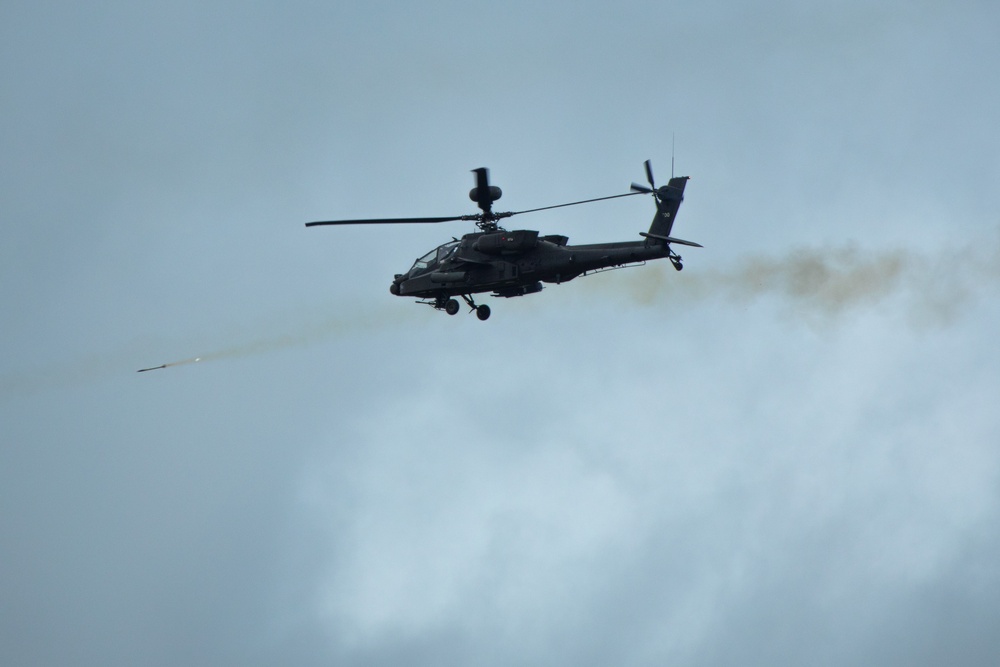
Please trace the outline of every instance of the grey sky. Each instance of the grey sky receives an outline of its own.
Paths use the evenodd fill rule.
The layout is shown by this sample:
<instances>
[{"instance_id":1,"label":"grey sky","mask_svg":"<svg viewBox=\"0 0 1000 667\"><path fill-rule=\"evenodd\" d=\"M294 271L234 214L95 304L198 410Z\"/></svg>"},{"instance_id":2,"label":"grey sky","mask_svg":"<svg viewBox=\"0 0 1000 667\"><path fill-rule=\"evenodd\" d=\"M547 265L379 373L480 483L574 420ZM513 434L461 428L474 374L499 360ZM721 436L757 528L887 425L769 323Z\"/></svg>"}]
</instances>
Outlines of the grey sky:
<instances>
[{"instance_id":1,"label":"grey sky","mask_svg":"<svg viewBox=\"0 0 1000 667\"><path fill-rule=\"evenodd\" d=\"M0 4L0 425L0 662L7 664L748 664L993 665L1000 655L1000 413L1000 261L997 6L988 2L719 3L100 3ZM304 229L315 218L467 214L473 167L486 166L513 210L624 192L649 157L661 181L669 175L671 134L676 133L678 173L692 175L675 232L707 247L686 250L684 274L654 265L574 281L523 299L492 299L493 318L447 317L388 294L390 277L465 226ZM517 218L518 225L589 242L638 238L653 214L643 197ZM196 357L204 361L141 375L135 369Z\"/></svg>"}]
</instances>

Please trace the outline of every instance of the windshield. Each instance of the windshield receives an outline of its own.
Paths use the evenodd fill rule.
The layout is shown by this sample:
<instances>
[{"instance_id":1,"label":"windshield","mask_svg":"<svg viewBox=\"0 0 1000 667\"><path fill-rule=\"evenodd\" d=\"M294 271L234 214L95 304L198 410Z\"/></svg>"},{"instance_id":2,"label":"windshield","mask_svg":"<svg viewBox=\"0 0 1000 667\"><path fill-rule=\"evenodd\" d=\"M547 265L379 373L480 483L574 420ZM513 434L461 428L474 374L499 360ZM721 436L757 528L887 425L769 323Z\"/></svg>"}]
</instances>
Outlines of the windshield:
<instances>
[{"instance_id":1,"label":"windshield","mask_svg":"<svg viewBox=\"0 0 1000 667\"><path fill-rule=\"evenodd\" d=\"M437 250L437 259L438 263L442 263L450 258L454 255L459 244L459 241L453 241L440 246Z\"/></svg>"},{"instance_id":2,"label":"windshield","mask_svg":"<svg viewBox=\"0 0 1000 667\"><path fill-rule=\"evenodd\" d=\"M429 268L431 264L436 262L437 250L435 249L416 260L410 272L412 276Z\"/></svg>"},{"instance_id":3,"label":"windshield","mask_svg":"<svg viewBox=\"0 0 1000 667\"><path fill-rule=\"evenodd\" d=\"M453 241L442 245L429 252L415 261L409 273L411 277L415 276L437 266L451 257L456 251L460 241Z\"/></svg>"}]
</instances>

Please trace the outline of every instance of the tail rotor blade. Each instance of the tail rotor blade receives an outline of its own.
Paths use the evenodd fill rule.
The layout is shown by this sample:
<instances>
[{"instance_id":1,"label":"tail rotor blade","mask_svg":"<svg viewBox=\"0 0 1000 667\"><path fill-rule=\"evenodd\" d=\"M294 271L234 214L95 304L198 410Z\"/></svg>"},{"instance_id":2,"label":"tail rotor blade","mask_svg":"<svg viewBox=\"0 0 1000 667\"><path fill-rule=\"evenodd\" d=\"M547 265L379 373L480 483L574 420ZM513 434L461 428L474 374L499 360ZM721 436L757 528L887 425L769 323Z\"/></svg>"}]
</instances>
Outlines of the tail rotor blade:
<instances>
[{"instance_id":1,"label":"tail rotor blade","mask_svg":"<svg viewBox=\"0 0 1000 667\"><path fill-rule=\"evenodd\" d=\"M651 161L647 159L644 163L645 169L647 175L647 179L652 189L655 190L656 188L651 167Z\"/></svg>"},{"instance_id":2,"label":"tail rotor blade","mask_svg":"<svg viewBox=\"0 0 1000 667\"><path fill-rule=\"evenodd\" d=\"M654 192L653 190L646 186L632 182L631 185L631 189L633 192L644 193L648 194Z\"/></svg>"}]
</instances>

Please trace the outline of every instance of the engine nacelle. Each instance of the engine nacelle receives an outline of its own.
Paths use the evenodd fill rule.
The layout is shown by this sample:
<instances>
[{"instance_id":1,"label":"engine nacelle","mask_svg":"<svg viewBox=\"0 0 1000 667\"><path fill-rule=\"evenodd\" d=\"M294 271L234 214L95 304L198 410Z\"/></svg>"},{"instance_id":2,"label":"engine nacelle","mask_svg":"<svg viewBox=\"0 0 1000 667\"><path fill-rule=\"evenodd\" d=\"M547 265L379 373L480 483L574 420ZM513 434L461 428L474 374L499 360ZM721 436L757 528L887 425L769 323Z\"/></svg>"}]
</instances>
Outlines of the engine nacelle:
<instances>
[{"instance_id":1,"label":"engine nacelle","mask_svg":"<svg viewBox=\"0 0 1000 667\"><path fill-rule=\"evenodd\" d=\"M552 243L558 246L566 246L568 242L568 237L564 235L547 235L540 238L542 239L540 240Z\"/></svg>"},{"instance_id":2,"label":"engine nacelle","mask_svg":"<svg viewBox=\"0 0 1000 667\"><path fill-rule=\"evenodd\" d=\"M496 255L507 252L520 252L530 250L536 247L538 239L538 232L531 230L517 230L515 231L503 231L486 234L476 239L472 246L473 250L486 254Z\"/></svg>"},{"instance_id":3,"label":"engine nacelle","mask_svg":"<svg viewBox=\"0 0 1000 667\"><path fill-rule=\"evenodd\" d=\"M500 199L502 195L502 190L496 186L489 186L489 203ZM488 202L480 202L479 195L479 188L473 188L469 194L470 199L478 204Z\"/></svg>"}]
</instances>

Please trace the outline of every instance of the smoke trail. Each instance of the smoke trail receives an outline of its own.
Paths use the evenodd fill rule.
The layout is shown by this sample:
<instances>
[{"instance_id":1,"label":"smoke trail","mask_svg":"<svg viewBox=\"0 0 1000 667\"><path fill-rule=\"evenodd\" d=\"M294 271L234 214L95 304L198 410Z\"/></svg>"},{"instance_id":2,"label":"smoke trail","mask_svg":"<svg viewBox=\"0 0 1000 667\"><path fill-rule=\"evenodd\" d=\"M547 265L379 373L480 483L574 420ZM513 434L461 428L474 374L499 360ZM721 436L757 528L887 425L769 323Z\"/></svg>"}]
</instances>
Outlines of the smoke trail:
<instances>
[{"instance_id":1,"label":"smoke trail","mask_svg":"<svg viewBox=\"0 0 1000 667\"><path fill-rule=\"evenodd\" d=\"M397 302L375 312L358 311L351 307L351 317L331 317L321 320L299 324L291 323L286 333L257 337L227 346L222 346L201 355L153 365L146 365L139 370L143 372L230 358L234 358L317 344L354 334L375 332L402 322L412 322L421 315L413 309L399 308ZM117 351L68 362L0 376L0 401L54 389L73 387L136 371L136 366L128 360L140 356L137 344L123 346ZM141 348L148 350L150 343L146 342ZM238 333L228 337L238 338Z\"/></svg>"},{"instance_id":2,"label":"smoke trail","mask_svg":"<svg viewBox=\"0 0 1000 667\"><path fill-rule=\"evenodd\" d=\"M842 248L831 251L823 251L814 249L796 250L782 258L752 257L741 261L735 268L727 270L711 270L691 276L694 292L700 294L719 292L733 299L743 301L766 295L776 295L787 301L815 312L833 315L853 307L877 302L900 290L915 263L905 252L893 251L871 255L849 248Z\"/></svg>"},{"instance_id":3,"label":"smoke trail","mask_svg":"<svg viewBox=\"0 0 1000 667\"><path fill-rule=\"evenodd\" d=\"M795 249L782 255L747 257L726 268L705 267L705 262L689 262L686 270L679 274L661 264L646 266L618 279L626 281L628 293L639 303L648 304L664 300L674 303L720 298L742 303L764 298L778 298L786 307L810 317L833 318L857 308L874 306L898 297L906 298L915 324L946 324L954 319L971 298L997 296L1000 285L1000 242L996 238L992 242L939 252L932 256L902 249L874 251L851 246Z\"/></svg>"},{"instance_id":4,"label":"smoke trail","mask_svg":"<svg viewBox=\"0 0 1000 667\"><path fill-rule=\"evenodd\" d=\"M264 337L260 337L207 352L198 356L170 362L150 368L141 369L140 372L183 365L249 356L316 344L342 336L376 331L402 321L413 321L413 311L396 308L387 308L375 313L359 314L348 317L333 317L317 322L302 325L289 332Z\"/></svg>"}]
</instances>

